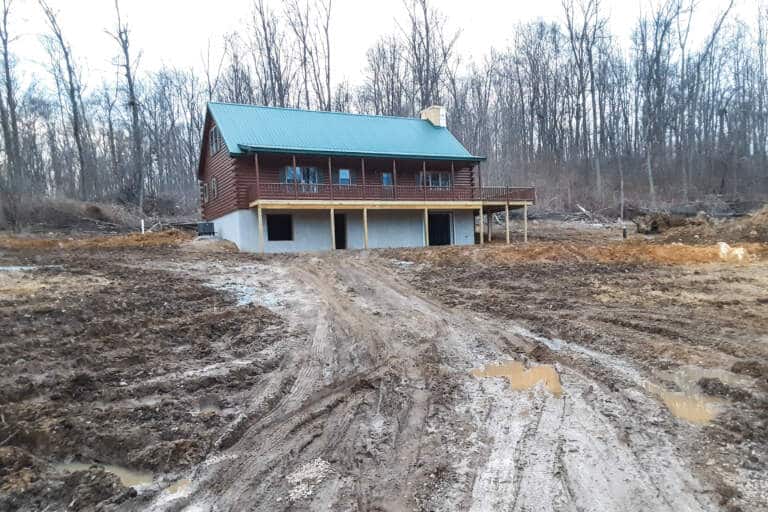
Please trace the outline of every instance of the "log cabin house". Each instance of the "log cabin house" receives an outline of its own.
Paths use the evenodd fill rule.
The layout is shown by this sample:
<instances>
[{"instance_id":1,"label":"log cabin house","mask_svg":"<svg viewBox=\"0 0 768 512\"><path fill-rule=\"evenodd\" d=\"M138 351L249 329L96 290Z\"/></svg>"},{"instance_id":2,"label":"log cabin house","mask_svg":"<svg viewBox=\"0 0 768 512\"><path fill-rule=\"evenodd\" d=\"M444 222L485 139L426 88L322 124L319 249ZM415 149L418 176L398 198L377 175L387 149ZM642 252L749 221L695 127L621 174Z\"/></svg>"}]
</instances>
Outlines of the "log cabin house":
<instances>
[{"instance_id":1,"label":"log cabin house","mask_svg":"<svg viewBox=\"0 0 768 512\"><path fill-rule=\"evenodd\" d=\"M222 103L208 103L198 173L200 181L203 219L213 222L216 235L233 242L244 252L292 252L355 248L411 247L435 245L467 245L476 243L476 218L479 214L480 233L484 233L484 213L506 211L508 242L509 238L509 209L526 208L535 200L534 188L483 187L480 165L484 158L470 154L446 128L445 108L436 106L424 110L418 118L388 117Z\"/></svg>"}]
</instances>

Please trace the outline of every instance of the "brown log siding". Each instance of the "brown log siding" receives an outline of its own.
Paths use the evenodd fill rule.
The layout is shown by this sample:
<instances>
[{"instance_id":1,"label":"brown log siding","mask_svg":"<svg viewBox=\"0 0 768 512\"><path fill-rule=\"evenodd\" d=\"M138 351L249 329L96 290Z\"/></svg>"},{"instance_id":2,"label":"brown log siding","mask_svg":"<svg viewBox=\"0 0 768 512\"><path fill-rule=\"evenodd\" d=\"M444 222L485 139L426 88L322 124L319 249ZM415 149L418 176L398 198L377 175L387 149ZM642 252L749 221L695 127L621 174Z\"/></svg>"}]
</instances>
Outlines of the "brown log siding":
<instances>
[{"instance_id":1,"label":"brown log siding","mask_svg":"<svg viewBox=\"0 0 768 512\"><path fill-rule=\"evenodd\" d=\"M213 125L212 123L207 123L203 138L203 163L200 181L202 212L203 219L210 220L220 217L237 209L237 178L234 171L236 160L230 156L226 148L223 148L213 155L209 153L208 136ZM209 200L205 203L202 191L204 184L208 184ZM213 178L216 178L217 186L217 196L213 198L211 187Z\"/></svg>"}]
</instances>

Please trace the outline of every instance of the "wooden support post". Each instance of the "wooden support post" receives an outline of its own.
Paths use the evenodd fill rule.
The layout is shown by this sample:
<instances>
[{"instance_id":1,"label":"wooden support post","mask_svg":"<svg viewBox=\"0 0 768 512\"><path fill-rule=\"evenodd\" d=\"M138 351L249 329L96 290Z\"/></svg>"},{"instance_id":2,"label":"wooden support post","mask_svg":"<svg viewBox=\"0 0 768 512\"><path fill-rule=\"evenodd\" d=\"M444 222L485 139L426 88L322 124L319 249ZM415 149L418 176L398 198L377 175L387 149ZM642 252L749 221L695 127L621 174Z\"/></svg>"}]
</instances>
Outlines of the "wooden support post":
<instances>
[{"instance_id":1,"label":"wooden support post","mask_svg":"<svg viewBox=\"0 0 768 512\"><path fill-rule=\"evenodd\" d=\"M482 204L480 207L479 220L480 226L479 224L480 240L480 245L484 245L484 214Z\"/></svg>"},{"instance_id":2,"label":"wooden support post","mask_svg":"<svg viewBox=\"0 0 768 512\"><path fill-rule=\"evenodd\" d=\"M254 153L255 176L256 180L256 199L260 199L260 171L258 153Z\"/></svg>"},{"instance_id":3,"label":"wooden support post","mask_svg":"<svg viewBox=\"0 0 768 512\"><path fill-rule=\"evenodd\" d=\"M429 246L429 227L428 212L428 208L424 208L424 246L427 247Z\"/></svg>"},{"instance_id":4,"label":"wooden support post","mask_svg":"<svg viewBox=\"0 0 768 512\"><path fill-rule=\"evenodd\" d=\"M298 181L297 170L296 159L295 155L292 155L293 174L294 188L294 197L297 198L298 196Z\"/></svg>"},{"instance_id":5,"label":"wooden support post","mask_svg":"<svg viewBox=\"0 0 768 512\"><path fill-rule=\"evenodd\" d=\"M368 247L368 221L367 208L363 208L363 217L364 239L364 247L367 251Z\"/></svg>"},{"instance_id":6,"label":"wooden support post","mask_svg":"<svg viewBox=\"0 0 768 512\"><path fill-rule=\"evenodd\" d=\"M488 227L488 241L490 242L492 241L493 227L493 215L490 213L488 213L487 223Z\"/></svg>"},{"instance_id":7,"label":"wooden support post","mask_svg":"<svg viewBox=\"0 0 768 512\"><path fill-rule=\"evenodd\" d=\"M336 250L336 245L335 222L335 211L332 207L329 211L330 213L330 218L331 240L331 250Z\"/></svg>"},{"instance_id":8,"label":"wooden support post","mask_svg":"<svg viewBox=\"0 0 768 512\"><path fill-rule=\"evenodd\" d=\"M398 185L397 176L397 172L396 161L394 158L392 162L393 176L393 191L394 199L397 199L397 183Z\"/></svg>"},{"instance_id":9,"label":"wooden support post","mask_svg":"<svg viewBox=\"0 0 768 512\"><path fill-rule=\"evenodd\" d=\"M265 245L263 223L262 214L262 210L261 206L257 206L257 220L258 242L259 252L263 254Z\"/></svg>"},{"instance_id":10,"label":"wooden support post","mask_svg":"<svg viewBox=\"0 0 768 512\"><path fill-rule=\"evenodd\" d=\"M527 212L527 203L525 203L524 206L523 210L524 222L524 242L528 242L528 233Z\"/></svg>"},{"instance_id":11,"label":"wooden support post","mask_svg":"<svg viewBox=\"0 0 768 512\"><path fill-rule=\"evenodd\" d=\"M509 211L509 202L505 203L505 218L506 240L506 244L510 244L510 232Z\"/></svg>"},{"instance_id":12,"label":"wooden support post","mask_svg":"<svg viewBox=\"0 0 768 512\"><path fill-rule=\"evenodd\" d=\"M361 158L361 162L362 184L362 198L365 199L366 197L366 179L365 166L365 162L364 158Z\"/></svg>"},{"instance_id":13,"label":"wooden support post","mask_svg":"<svg viewBox=\"0 0 768 512\"><path fill-rule=\"evenodd\" d=\"M330 199L333 200L333 182L332 161L330 155L328 158L328 179L330 194Z\"/></svg>"},{"instance_id":14,"label":"wooden support post","mask_svg":"<svg viewBox=\"0 0 768 512\"><path fill-rule=\"evenodd\" d=\"M455 195L455 168L454 163L455 162L451 161L451 196L453 200L457 200L457 198Z\"/></svg>"},{"instance_id":15,"label":"wooden support post","mask_svg":"<svg viewBox=\"0 0 768 512\"><path fill-rule=\"evenodd\" d=\"M423 160L422 169L422 180L421 180L423 191L423 195L425 202L427 198L426 179L426 162L427 161Z\"/></svg>"},{"instance_id":16,"label":"wooden support post","mask_svg":"<svg viewBox=\"0 0 768 512\"><path fill-rule=\"evenodd\" d=\"M483 199L482 188L482 176L481 165L478 161L477 168L477 170L479 194L479 199L481 200Z\"/></svg>"}]
</instances>

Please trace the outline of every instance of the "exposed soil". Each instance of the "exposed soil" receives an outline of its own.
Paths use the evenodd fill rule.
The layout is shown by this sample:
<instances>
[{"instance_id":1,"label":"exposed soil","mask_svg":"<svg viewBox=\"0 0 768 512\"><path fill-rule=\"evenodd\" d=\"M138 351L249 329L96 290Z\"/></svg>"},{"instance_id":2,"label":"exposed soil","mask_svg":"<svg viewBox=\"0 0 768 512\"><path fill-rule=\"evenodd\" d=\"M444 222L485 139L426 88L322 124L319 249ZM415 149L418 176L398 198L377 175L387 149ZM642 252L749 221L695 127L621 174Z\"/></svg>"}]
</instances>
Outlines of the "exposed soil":
<instances>
[{"instance_id":1,"label":"exposed soil","mask_svg":"<svg viewBox=\"0 0 768 512\"><path fill-rule=\"evenodd\" d=\"M684 219L679 225L671 227L663 233L662 240L666 242L702 243L726 242L733 243L753 242L768 243L768 205L764 207L743 217L732 219L715 219L700 215L693 218Z\"/></svg>"},{"instance_id":2,"label":"exposed soil","mask_svg":"<svg viewBox=\"0 0 768 512\"><path fill-rule=\"evenodd\" d=\"M741 262L723 261L717 247L620 242L615 233L589 228L567 243L557 243L577 226L539 225L541 240L524 245L262 257L185 249L187 237L171 235L161 244L133 236L75 244L5 244L0 265L0 510L606 510L768 510L768 265L765 245L744 245L750 257ZM129 488L111 466L148 474L150 482ZM68 473L63 463L84 463Z\"/></svg>"}]
</instances>

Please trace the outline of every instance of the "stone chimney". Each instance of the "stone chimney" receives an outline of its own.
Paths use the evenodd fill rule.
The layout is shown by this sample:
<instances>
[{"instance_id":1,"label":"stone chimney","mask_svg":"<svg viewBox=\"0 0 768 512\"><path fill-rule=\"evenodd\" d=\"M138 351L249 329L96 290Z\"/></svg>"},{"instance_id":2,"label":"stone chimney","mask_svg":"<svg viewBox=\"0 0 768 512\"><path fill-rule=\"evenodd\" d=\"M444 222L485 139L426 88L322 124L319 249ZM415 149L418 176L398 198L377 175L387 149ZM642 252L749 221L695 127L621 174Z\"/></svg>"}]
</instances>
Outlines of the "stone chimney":
<instances>
[{"instance_id":1,"label":"stone chimney","mask_svg":"<svg viewBox=\"0 0 768 512\"><path fill-rule=\"evenodd\" d=\"M433 105L428 107L420 112L420 118L423 120L427 120L431 122L434 126L441 127L447 127L446 112L446 108L442 106Z\"/></svg>"}]
</instances>

